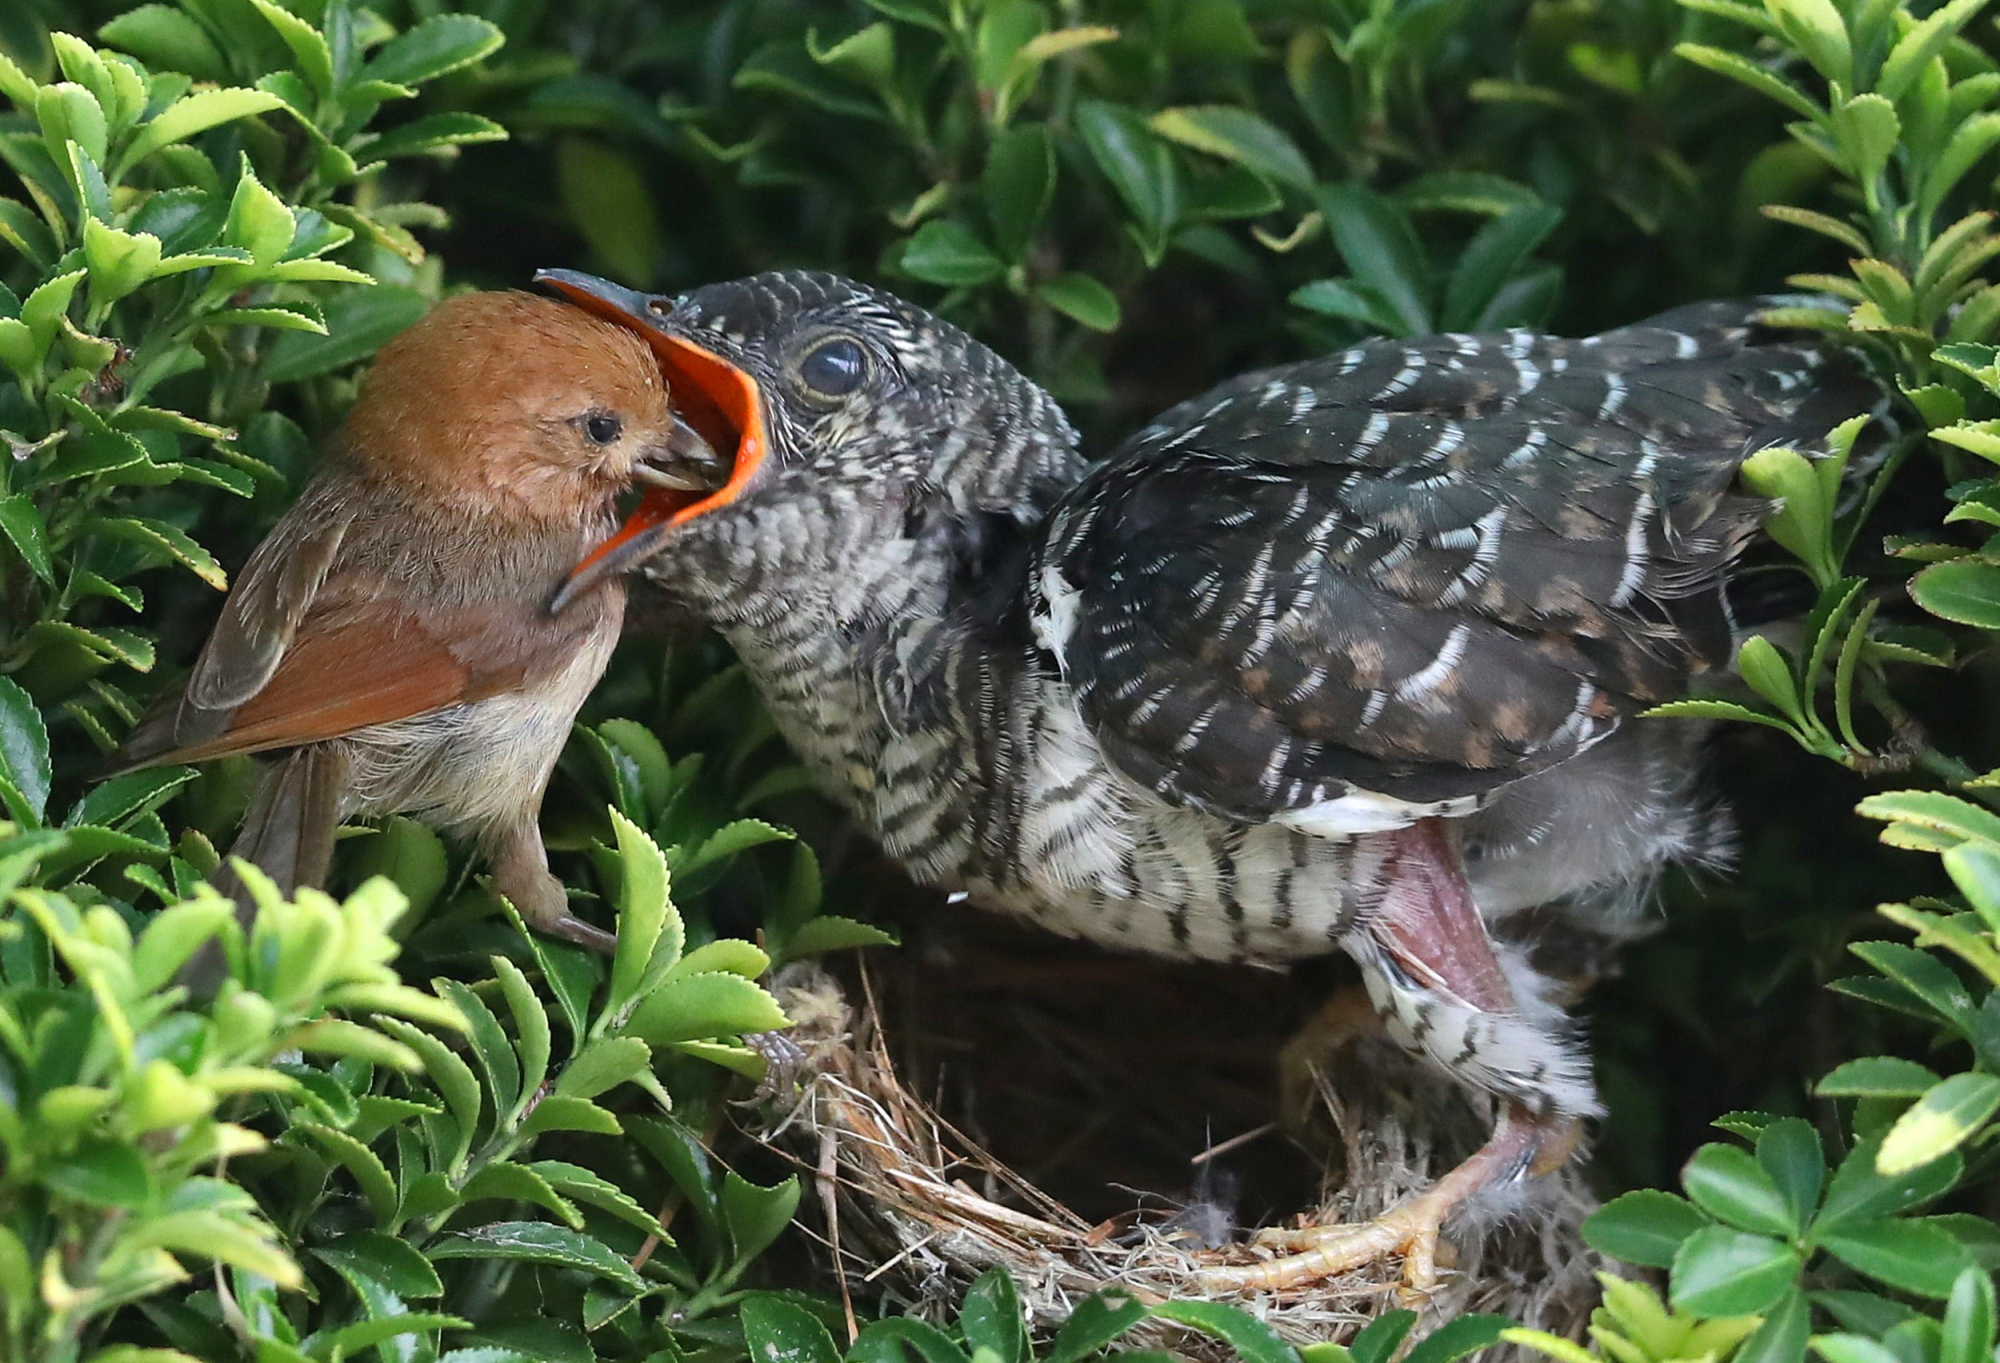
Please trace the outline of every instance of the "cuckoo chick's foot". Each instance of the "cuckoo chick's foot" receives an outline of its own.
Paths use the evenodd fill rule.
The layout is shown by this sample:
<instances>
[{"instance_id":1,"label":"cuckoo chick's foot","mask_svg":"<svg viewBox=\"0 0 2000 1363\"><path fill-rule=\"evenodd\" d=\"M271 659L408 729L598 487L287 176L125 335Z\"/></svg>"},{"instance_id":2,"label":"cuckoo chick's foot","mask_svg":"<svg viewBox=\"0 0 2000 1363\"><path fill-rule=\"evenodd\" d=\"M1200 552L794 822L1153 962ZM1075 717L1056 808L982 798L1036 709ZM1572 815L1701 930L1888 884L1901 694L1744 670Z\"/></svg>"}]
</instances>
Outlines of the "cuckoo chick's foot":
<instances>
[{"instance_id":1,"label":"cuckoo chick's foot","mask_svg":"<svg viewBox=\"0 0 2000 1363\"><path fill-rule=\"evenodd\" d=\"M1403 1257L1405 1287L1420 1295L1435 1287L1440 1230L1452 1213L1481 1191L1561 1167L1579 1135L1578 1115L1594 1109L1586 1061L1559 1029L1559 1014L1521 1006L1469 890L1452 830L1441 820L1429 819L1382 835L1384 891L1355 934L1343 943L1358 963L1388 1035L1469 1086L1503 1097L1502 1113L1486 1145L1427 1189L1365 1224L1316 1226L1260 1238L1286 1253L1266 1262L1204 1273L1203 1286L1217 1290L1280 1291L1339 1275L1398 1254Z\"/></svg>"},{"instance_id":2,"label":"cuckoo chick's foot","mask_svg":"<svg viewBox=\"0 0 2000 1363\"><path fill-rule=\"evenodd\" d=\"M1284 1251L1279 1257L1257 1263L1205 1270L1200 1276L1201 1287L1207 1291L1278 1292L1333 1278L1399 1254L1402 1258L1405 1295L1425 1297L1436 1287L1440 1233L1445 1222L1465 1201L1487 1188L1552 1171L1565 1163L1581 1129L1573 1118L1538 1119L1512 1107L1502 1117L1488 1143L1429 1188L1368 1222L1270 1230L1258 1234L1257 1243Z\"/></svg>"}]
</instances>

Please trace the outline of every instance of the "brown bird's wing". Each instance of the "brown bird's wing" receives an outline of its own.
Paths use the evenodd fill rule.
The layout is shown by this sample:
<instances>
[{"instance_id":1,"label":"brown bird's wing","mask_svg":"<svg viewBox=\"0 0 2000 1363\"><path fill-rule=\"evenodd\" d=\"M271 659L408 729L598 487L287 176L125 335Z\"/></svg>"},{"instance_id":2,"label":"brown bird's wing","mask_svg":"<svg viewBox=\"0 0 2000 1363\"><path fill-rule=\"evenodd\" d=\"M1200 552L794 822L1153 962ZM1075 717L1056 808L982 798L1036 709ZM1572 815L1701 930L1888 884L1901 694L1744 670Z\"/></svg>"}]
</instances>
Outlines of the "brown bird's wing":
<instances>
[{"instance_id":1,"label":"brown bird's wing","mask_svg":"<svg viewBox=\"0 0 2000 1363\"><path fill-rule=\"evenodd\" d=\"M263 543L246 566L181 693L138 725L117 756L124 767L183 762L306 744L495 694L519 683L526 661L518 651L484 648L481 639L507 623L493 618L504 606L418 614L402 592L368 572L333 567L343 545L352 540L353 520L334 499L308 496ZM496 671L478 660L508 655L508 665Z\"/></svg>"},{"instance_id":2,"label":"brown bird's wing","mask_svg":"<svg viewBox=\"0 0 2000 1363\"><path fill-rule=\"evenodd\" d=\"M469 664L435 626L372 591L368 597L327 603L303 622L265 685L229 715L227 726L211 738L166 754L160 760L187 762L309 743L489 696L519 682L518 667L500 675Z\"/></svg>"},{"instance_id":3,"label":"brown bird's wing","mask_svg":"<svg viewBox=\"0 0 2000 1363\"><path fill-rule=\"evenodd\" d=\"M1678 314L1583 342L1514 334L1370 343L1346 354L1242 378L1170 412L1069 493L1051 518L1032 583L1040 625L1110 761L1166 800L1257 821L1360 796L1356 811L1458 812L1500 786L1571 757L1637 710L1680 693L1689 672L1727 659L1732 629L1718 587L1765 506L1730 493L1740 459L1766 443L1820 441L1833 424L1877 399L1809 348L1754 329L1742 306Z\"/></svg>"}]
</instances>

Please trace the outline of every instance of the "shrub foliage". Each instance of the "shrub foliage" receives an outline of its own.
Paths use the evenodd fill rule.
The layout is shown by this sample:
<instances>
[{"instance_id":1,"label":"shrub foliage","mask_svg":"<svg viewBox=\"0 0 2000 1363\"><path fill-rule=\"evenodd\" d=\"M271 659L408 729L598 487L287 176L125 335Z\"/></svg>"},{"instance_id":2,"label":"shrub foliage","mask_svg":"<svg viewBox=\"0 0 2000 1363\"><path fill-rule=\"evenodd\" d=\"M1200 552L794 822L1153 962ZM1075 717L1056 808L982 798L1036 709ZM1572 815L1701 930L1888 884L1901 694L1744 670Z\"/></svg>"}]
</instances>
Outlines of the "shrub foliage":
<instances>
[{"instance_id":1,"label":"shrub foliage","mask_svg":"<svg viewBox=\"0 0 2000 1363\"><path fill-rule=\"evenodd\" d=\"M1818 330L1874 367L1891 399L1827 460L1763 451L1743 481L1779 504L1769 536L1816 602L1799 629L1746 641L1735 691L1662 707L1778 737L1748 751L1799 783L1841 766L1873 783L1858 810L1903 859L1881 863L1905 888L1859 933L1837 903L1770 905L1805 935L1854 935L1839 1058L1766 1075L1774 1111L1732 1112L1668 1187L1623 1191L1585 1229L1607 1257L1664 1271L1664 1293L1609 1277L1588 1345L1510 1330L1506 1338L1564 1359L1969 1363L1994 1357L1999 1230L1985 1218L2000 1151L2000 762L1980 700L2000 622L2000 242L1992 206L2000 83L1985 0L1595 0L1510 5L1456 0L846 0L352 5L349 0L37 1L0 22L0 759L0 1358L57 1361L702 1358L1079 1363L1154 1317L1213 1334L1256 1363L1300 1357L1241 1311L1099 1295L1038 1353L1004 1278L982 1279L953 1324L876 1320L839 1347L840 1307L759 1266L796 1206L798 1183L744 1178L710 1153L732 1084L765 1075L764 1036L786 1022L758 980L778 960L887 938L822 906L818 862L763 812L811 813L766 721L742 721L743 681L705 647L627 650L568 755L552 843L574 888L618 909L613 961L532 939L429 831L392 819L343 847L344 898L268 891L247 931L203 880L245 790L243 763L90 779L165 670L187 660L226 573L286 499L371 353L454 279L515 285L532 265L579 262L654 287L800 262L886 279L993 339L1106 433L1229 373L1373 334L1615 322L1696 296L1796 288L1773 320ZM1413 1322L1394 1312L1306 1363L1387 1363ZM1447 1363L1500 1337L1506 1322L1469 1316L1414 1347L1412 1363ZM1741 963L1721 994L1749 1001L1791 964ZM197 951L226 963L212 997L175 982Z\"/></svg>"}]
</instances>

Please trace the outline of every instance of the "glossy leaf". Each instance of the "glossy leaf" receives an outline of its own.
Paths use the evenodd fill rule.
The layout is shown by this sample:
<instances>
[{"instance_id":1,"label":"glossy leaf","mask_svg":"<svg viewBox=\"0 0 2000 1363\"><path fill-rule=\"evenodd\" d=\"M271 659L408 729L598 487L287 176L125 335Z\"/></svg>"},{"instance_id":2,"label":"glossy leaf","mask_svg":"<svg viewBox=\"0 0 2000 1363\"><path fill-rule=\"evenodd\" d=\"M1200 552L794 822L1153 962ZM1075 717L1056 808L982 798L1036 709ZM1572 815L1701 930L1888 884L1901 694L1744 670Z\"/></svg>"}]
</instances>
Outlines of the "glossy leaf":
<instances>
[{"instance_id":1,"label":"glossy leaf","mask_svg":"<svg viewBox=\"0 0 2000 1363\"><path fill-rule=\"evenodd\" d=\"M1723 1226L1707 1226L1684 1239L1674 1256L1671 1275L1673 1304L1680 1309L1712 1316L1758 1315L1775 1307L1793 1287L1803 1266L1797 1252L1781 1241Z\"/></svg>"},{"instance_id":2,"label":"glossy leaf","mask_svg":"<svg viewBox=\"0 0 2000 1363\"><path fill-rule=\"evenodd\" d=\"M1620 1195L1593 1213L1585 1222L1581 1231L1587 1244L1608 1257L1641 1266L1668 1267L1684 1242L1709 1223L1693 1205L1676 1195L1658 1190L1638 1190Z\"/></svg>"}]
</instances>

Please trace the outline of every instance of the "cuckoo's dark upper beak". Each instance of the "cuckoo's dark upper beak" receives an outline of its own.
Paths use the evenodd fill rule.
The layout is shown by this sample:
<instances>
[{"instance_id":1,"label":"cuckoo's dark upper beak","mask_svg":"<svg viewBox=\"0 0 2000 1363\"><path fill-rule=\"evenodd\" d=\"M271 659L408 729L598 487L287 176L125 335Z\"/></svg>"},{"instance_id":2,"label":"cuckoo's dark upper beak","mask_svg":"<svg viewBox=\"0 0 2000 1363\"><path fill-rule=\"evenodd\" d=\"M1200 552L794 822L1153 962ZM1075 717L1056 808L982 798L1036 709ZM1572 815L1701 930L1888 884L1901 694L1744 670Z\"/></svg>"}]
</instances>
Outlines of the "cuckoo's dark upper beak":
<instances>
[{"instance_id":1,"label":"cuckoo's dark upper beak","mask_svg":"<svg viewBox=\"0 0 2000 1363\"><path fill-rule=\"evenodd\" d=\"M665 328L672 302L663 295L647 295L581 272L543 269L534 278L592 313L638 332L651 345L669 385L672 404L694 438L685 446L691 457L707 451L723 460L729 472L719 488L708 492L671 487L658 478L640 476L646 486L641 502L617 532L578 565L550 605L557 612L598 582L626 571L656 551L675 527L736 500L753 480L767 453L761 397L756 380L745 371Z\"/></svg>"}]
</instances>

